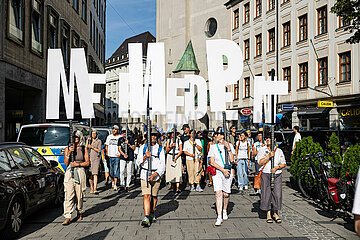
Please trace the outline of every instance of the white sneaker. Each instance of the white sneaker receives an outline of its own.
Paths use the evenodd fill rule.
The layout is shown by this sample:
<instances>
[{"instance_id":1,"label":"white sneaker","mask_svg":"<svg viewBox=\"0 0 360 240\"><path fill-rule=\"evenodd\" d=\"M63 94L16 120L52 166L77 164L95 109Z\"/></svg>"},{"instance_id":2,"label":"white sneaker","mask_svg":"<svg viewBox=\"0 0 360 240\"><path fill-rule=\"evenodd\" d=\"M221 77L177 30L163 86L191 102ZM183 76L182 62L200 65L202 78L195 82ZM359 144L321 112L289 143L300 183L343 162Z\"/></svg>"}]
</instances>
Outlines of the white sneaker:
<instances>
[{"instance_id":1,"label":"white sneaker","mask_svg":"<svg viewBox=\"0 0 360 240\"><path fill-rule=\"evenodd\" d=\"M220 226L222 224L223 220L222 219L218 217L216 221L215 226Z\"/></svg>"},{"instance_id":2,"label":"white sneaker","mask_svg":"<svg viewBox=\"0 0 360 240\"><path fill-rule=\"evenodd\" d=\"M240 188L239 186L239 190L242 191L245 189L241 186Z\"/></svg>"},{"instance_id":3,"label":"white sneaker","mask_svg":"<svg viewBox=\"0 0 360 240\"><path fill-rule=\"evenodd\" d=\"M248 190L248 185L245 185L245 190Z\"/></svg>"},{"instance_id":4,"label":"white sneaker","mask_svg":"<svg viewBox=\"0 0 360 240\"><path fill-rule=\"evenodd\" d=\"M222 216L223 220L228 220L228 218L227 211L225 210L223 210L223 215Z\"/></svg>"},{"instance_id":5,"label":"white sneaker","mask_svg":"<svg viewBox=\"0 0 360 240\"><path fill-rule=\"evenodd\" d=\"M112 182L112 189L114 186L114 182Z\"/></svg>"},{"instance_id":6,"label":"white sneaker","mask_svg":"<svg viewBox=\"0 0 360 240\"><path fill-rule=\"evenodd\" d=\"M116 190L117 192L118 188L115 184L113 188L115 192Z\"/></svg>"}]
</instances>

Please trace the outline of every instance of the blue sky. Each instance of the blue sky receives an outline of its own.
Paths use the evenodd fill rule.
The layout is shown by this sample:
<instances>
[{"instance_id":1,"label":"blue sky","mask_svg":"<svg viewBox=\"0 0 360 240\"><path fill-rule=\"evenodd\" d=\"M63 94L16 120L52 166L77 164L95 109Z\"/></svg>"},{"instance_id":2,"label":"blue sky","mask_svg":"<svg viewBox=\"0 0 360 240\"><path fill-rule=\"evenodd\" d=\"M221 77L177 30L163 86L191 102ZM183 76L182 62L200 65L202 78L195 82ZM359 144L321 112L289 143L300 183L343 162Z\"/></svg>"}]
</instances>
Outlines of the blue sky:
<instances>
[{"instance_id":1,"label":"blue sky","mask_svg":"<svg viewBox=\"0 0 360 240\"><path fill-rule=\"evenodd\" d=\"M106 31L106 59L110 57L116 50L121 44L124 40L132 36L148 31L156 37L156 0L107 0L107 8ZM127 24L120 18L122 17L127 23ZM133 30L133 31L126 25L128 24ZM117 14L119 13L121 17Z\"/></svg>"}]
</instances>

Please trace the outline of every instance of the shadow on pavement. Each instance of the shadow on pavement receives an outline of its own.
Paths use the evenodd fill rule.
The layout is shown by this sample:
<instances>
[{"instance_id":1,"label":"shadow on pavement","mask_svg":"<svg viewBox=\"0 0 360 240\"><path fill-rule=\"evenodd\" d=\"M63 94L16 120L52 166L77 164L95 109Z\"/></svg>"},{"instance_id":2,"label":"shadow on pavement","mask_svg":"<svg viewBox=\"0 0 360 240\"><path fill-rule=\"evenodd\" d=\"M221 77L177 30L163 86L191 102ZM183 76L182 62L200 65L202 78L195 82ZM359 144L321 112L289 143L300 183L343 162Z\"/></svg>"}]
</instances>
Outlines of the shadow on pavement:
<instances>
[{"instance_id":1,"label":"shadow on pavement","mask_svg":"<svg viewBox=\"0 0 360 240\"><path fill-rule=\"evenodd\" d=\"M155 211L157 219L165 215L170 212L177 210L179 206L179 202L175 200L171 200L171 201L164 203L162 203L156 207L156 211Z\"/></svg>"},{"instance_id":2,"label":"shadow on pavement","mask_svg":"<svg viewBox=\"0 0 360 240\"><path fill-rule=\"evenodd\" d=\"M90 240L105 239L109 233L112 229L112 228L104 230L103 230L99 232L91 234L87 236L80 238L77 239L79 240Z\"/></svg>"},{"instance_id":3,"label":"shadow on pavement","mask_svg":"<svg viewBox=\"0 0 360 240\"><path fill-rule=\"evenodd\" d=\"M257 212L258 214L259 219L266 219L266 212L261 210L260 207L260 200L257 201L253 203L253 209L252 207L251 212Z\"/></svg>"}]
</instances>

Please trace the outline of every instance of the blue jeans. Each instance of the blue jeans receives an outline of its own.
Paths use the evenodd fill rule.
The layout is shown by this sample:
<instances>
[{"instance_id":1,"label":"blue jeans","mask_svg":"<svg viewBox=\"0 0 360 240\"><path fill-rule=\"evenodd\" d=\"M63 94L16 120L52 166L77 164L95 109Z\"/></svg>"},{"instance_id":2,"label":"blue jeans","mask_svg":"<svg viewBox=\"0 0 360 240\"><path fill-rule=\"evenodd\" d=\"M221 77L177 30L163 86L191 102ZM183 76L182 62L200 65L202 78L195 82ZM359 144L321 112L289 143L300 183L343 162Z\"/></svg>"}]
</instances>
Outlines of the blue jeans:
<instances>
[{"instance_id":1,"label":"blue jeans","mask_svg":"<svg viewBox=\"0 0 360 240\"><path fill-rule=\"evenodd\" d=\"M119 168L120 158L121 157L110 157L110 176L115 178L119 178L120 174Z\"/></svg>"},{"instance_id":2,"label":"blue jeans","mask_svg":"<svg viewBox=\"0 0 360 240\"><path fill-rule=\"evenodd\" d=\"M247 185L248 185L249 181L248 180L248 173L247 175L248 167L248 159L238 159L237 162L238 162L237 167L238 185L238 187L243 187Z\"/></svg>"}]
</instances>

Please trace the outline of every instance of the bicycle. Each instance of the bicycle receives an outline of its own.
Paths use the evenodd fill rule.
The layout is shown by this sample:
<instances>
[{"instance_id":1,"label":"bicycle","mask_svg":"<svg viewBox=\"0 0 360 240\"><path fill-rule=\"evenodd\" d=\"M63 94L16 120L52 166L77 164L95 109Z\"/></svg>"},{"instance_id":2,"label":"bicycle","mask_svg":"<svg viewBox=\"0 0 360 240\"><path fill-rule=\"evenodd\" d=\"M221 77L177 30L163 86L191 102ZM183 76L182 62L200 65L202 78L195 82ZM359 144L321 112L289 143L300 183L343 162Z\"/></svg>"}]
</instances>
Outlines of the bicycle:
<instances>
[{"instance_id":1,"label":"bicycle","mask_svg":"<svg viewBox=\"0 0 360 240\"><path fill-rule=\"evenodd\" d=\"M341 179L333 177L328 170L333 168L337 171L336 175L339 175L341 167L340 165L333 165L329 162L324 162L324 157L336 154L338 153L323 154L321 151L313 154L307 154L307 156L299 161L309 160L310 166L306 169L300 172L298 179L298 185L303 196L307 198L311 198L329 210L331 209L340 209L348 211L351 211L352 207L355 189L355 183L354 179L351 175L347 174L345 179ZM317 167L313 159L319 159L320 167Z\"/></svg>"}]
</instances>

